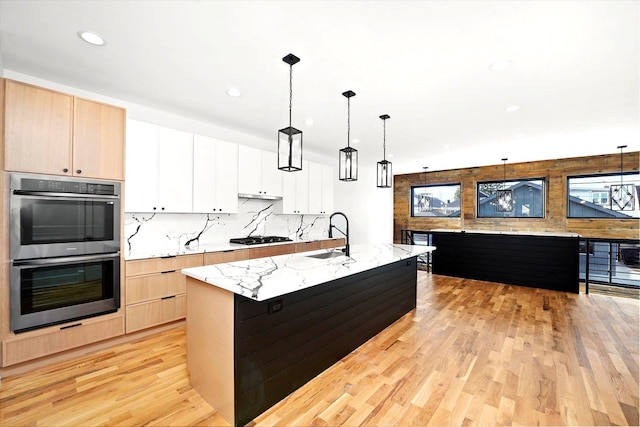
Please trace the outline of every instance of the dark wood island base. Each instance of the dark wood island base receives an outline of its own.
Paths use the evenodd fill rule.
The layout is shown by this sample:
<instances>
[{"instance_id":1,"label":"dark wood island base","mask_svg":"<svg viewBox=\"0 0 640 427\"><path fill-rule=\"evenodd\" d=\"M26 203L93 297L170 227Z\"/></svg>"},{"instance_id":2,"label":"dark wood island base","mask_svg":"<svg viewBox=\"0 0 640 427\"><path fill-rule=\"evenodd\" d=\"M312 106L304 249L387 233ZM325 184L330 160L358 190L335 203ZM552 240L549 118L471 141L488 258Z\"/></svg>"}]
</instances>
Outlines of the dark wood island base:
<instances>
[{"instance_id":1,"label":"dark wood island base","mask_svg":"<svg viewBox=\"0 0 640 427\"><path fill-rule=\"evenodd\" d=\"M412 257L264 301L258 301L211 285L187 276L187 363L193 388L231 424L244 425L416 307L417 259Z\"/></svg>"}]
</instances>

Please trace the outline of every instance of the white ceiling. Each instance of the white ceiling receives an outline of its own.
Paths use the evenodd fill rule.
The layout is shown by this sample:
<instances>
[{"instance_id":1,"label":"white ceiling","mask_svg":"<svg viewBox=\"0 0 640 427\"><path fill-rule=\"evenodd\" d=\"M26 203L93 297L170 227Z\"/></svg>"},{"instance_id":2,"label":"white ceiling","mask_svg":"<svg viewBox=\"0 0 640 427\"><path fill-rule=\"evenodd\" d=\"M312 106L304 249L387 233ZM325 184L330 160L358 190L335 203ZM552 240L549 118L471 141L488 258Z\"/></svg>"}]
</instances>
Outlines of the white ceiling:
<instances>
[{"instance_id":1,"label":"white ceiling","mask_svg":"<svg viewBox=\"0 0 640 427\"><path fill-rule=\"evenodd\" d=\"M397 173L420 171L424 165L433 170L501 163L503 156L514 162L617 152L617 145L628 144L628 151L640 149L639 70L639 1L180 1L48 1L0 0L0 49L4 69L25 74L256 135L275 142L268 149L275 150L277 129L288 126L288 67L281 58L291 52L302 59L293 69L293 126L303 130L305 149L336 158L338 149L347 145L347 102L341 92L352 89L357 95L351 99L351 136L361 141L353 146L359 150L361 161L373 164L382 158L382 121L377 117L387 113L387 151ZM84 28L104 35L108 45L96 48L81 41L76 33ZM507 57L514 64L504 72L489 71L490 63ZM224 93L230 86L242 90L242 97L232 98ZM521 110L506 114L505 107L518 104ZM310 117L315 123L311 126L302 123Z\"/></svg>"}]
</instances>

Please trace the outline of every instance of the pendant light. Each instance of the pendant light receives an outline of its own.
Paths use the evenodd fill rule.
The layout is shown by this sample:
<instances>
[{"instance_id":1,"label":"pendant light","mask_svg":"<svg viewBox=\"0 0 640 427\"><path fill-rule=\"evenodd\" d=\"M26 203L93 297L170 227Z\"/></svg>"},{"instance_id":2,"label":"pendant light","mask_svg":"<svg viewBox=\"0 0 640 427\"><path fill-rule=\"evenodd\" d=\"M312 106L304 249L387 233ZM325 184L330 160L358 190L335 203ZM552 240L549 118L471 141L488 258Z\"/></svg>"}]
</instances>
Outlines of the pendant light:
<instances>
[{"instance_id":1,"label":"pendant light","mask_svg":"<svg viewBox=\"0 0 640 427\"><path fill-rule=\"evenodd\" d=\"M350 98L356 95L353 91L349 90L341 94L347 98L348 104L347 138L347 146L339 151L339 180L346 181L357 181L358 177L358 151L350 146Z\"/></svg>"},{"instance_id":2,"label":"pendant light","mask_svg":"<svg viewBox=\"0 0 640 427\"><path fill-rule=\"evenodd\" d=\"M292 66L301 60L291 53L281 59L290 66L289 89L289 127L278 130L278 169L289 172L298 171L302 170L302 131L291 126L292 116Z\"/></svg>"},{"instance_id":3,"label":"pendant light","mask_svg":"<svg viewBox=\"0 0 640 427\"><path fill-rule=\"evenodd\" d=\"M506 162L509 158L503 158L503 181L500 189L497 190L497 198L496 210L499 212L512 212L514 207L514 203L512 191L511 189L504 189L503 187L506 181Z\"/></svg>"},{"instance_id":4,"label":"pendant light","mask_svg":"<svg viewBox=\"0 0 640 427\"><path fill-rule=\"evenodd\" d=\"M387 114L379 116L383 121L383 160L377 163L377 188L390 188L392 185L392 163L386 160L386 120L391 117Z\"/></svg>"},{"instance_id":5,"label":"pendant light","mask_svg":"<svg viewBox=\"0 0 640 427\"><path fill-rule=\"evenodd\" d=\"M610 185L610 206L613 211L614 202L620 210L633 210L633 204L634 196L633 191L629 191L629 188L623 184L623 149L627 147L627 145L617 146L620 151L620 185Z\"/></svg>"}]
</instances>

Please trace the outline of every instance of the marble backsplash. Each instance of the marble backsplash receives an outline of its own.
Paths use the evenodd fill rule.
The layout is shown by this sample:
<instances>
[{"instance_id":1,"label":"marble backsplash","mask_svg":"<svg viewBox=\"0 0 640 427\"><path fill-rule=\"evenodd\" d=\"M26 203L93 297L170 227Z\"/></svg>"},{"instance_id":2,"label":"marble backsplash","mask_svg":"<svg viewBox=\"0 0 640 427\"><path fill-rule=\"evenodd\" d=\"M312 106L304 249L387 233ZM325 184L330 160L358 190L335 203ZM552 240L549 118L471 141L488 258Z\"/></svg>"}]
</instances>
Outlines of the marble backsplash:
<instances>
[{"instance_id":1,"label":"marble backsplash","mask_svg":"<svg viewBox=\"0 0 640 427\"><path fill-rule=\"evenodd\" d=\"M230 238L263 235L287 236L293 240L311 240L328 237L329 218L325 215L285 215L276 213L282 211L281 200L242 199L239 202L238 214L180 214L158 213L126 213L124 219L124 242L123 246L125 251L135 251L153 248L174 251L182 250L187 243L191 249L197 249L199 245L208 245L228 243Z\"/></svg>"}]
</instances>

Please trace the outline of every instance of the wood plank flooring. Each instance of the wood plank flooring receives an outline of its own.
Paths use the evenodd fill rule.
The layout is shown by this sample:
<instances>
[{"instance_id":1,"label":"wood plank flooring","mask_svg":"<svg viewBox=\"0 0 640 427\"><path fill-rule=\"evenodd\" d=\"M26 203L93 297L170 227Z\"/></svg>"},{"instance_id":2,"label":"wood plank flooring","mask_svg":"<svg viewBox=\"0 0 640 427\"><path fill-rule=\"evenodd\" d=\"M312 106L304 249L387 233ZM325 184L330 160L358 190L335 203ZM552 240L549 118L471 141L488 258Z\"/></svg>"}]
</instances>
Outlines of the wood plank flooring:
<instances>
[{"instance_id":1,"label":"wood plank flooring","mask_svg":"<svg viewBox=\"0 0 640 427\"><path fill-rule=\"evenodd\" d=\"M251 425L321 426L502 425L639 425L639 301L600 295L578 295L439 276L419 271L418 307L332 367L254 420ZM185 330L181 327L23 375L3 379L0 388L0 426L139 426L198 426L229 425L189 386L185 352Z\"/></svg>"}]
</instances>

